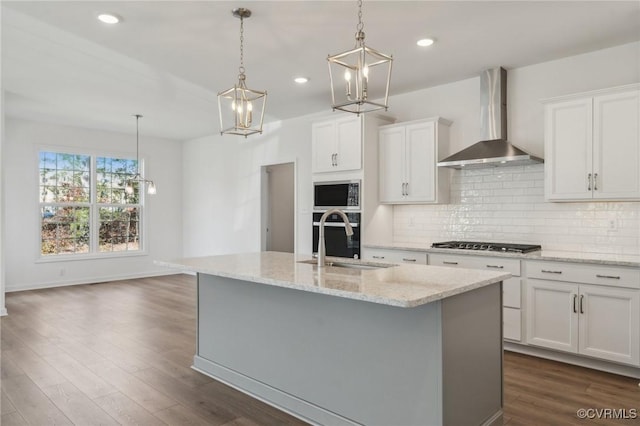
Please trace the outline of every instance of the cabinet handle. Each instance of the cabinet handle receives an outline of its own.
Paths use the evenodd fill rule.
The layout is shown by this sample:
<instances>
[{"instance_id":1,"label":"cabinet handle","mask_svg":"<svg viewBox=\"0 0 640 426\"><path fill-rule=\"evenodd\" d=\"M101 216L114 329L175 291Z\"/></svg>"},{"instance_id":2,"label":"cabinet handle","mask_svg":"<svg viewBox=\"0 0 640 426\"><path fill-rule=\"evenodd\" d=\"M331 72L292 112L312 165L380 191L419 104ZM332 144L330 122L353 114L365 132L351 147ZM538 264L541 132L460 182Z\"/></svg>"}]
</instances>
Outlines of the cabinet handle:
<instances>
[{"instance_id":1,"label":"cabinet handle","mask_svg":"<svg viewBox=\"0 0 640 426\"><path fill-rule=\"evenodd\" d=\"M409 182L405 183L406 186L405 195L407 195L408 197L409 193L409 183L407 183Z\"/></svg>"},{"instance_id":2,"label":"cabinet handle","mask_svg":"<svg viewBox=\"0 0 640 426\"><path fill-rule=\"evenodd\" d=\"M595 173L594 176L594 190L598 190L597 183L598 173Z\"/></svg>"},{"instance_id":3,"label":"cabinet handle","mask_svg":"<svg viewBox=\"0 0 640 426\"><path fill-rule=\"evenodd\" d=\"M621 277L620 276L604 275L596 274L596 277L599 278L616 279L621 279Z\"/></svg>"},{"instance_id":4,"label":"cabinet handle","mask_svg":"<svg viewBox=\"0 0 640 426\"><path fill-rule=\"evenodd\" d=\"M562 274L562 271L550 270L544 270L544 269L540 271L543 273L558 274Z\"/></svg>"},{"instance_id":5,"label":"cabinet handle","mask_svg":"<svg viewBox=\"0 0 640 426\"><path fill-rule=\"evenodd\" d=\"M415 262L418 260L416 259L406 258L402 258L403 261L408 262Z\"/></svg>"},{"instance_id":6,"label":"cabinet handle","mask_svg":"<svg viewBox=\"0 0 640 426\"><path fill-rule=\"evenodd\" d=\"M584 314L583 303L584 295L580 295L580 313L583 314Z\"/></svg>"},{"instance_id":7,"label":"cabinet handle","mask_svg":"<svg viewBox=\"0 0 640 426\"><path fill-rule=\"evenodd\" d=\"M333 154L335 155L335 166L338 166L338 153Z\"/></svg>"},{"instance_id":8,"label":"cabinet handle","mask_svg":"<svg viewBox=\"0 0 640 426\"><path fill-rule=\"evenodd\" d=\"M381 256L373 255L372 257L375 259L385 259L385 256Z\"/></svg>"},{"instance_id":9,"label":"cabinet handle","mask_svg":"<svg viewBox=\"0 0 640 426\"><path fill-rule=\"evenodd\" d=\"M577 296L575 293L573 296L573 312L575 313L579 312L577 310L576 304Z\"/></svg>"},{"instance_id":10,"label":"cabinet handle","mask_svg":"<svg viewBox=\"0 0 640 426\"><path fill-rule=\"evenodd\" d=\"M403 197L405 195L404 186L405 185L404 182L401 185L401 191Z\"/></svg>"},{"instance_id":11,"label":"cabinet handle","mask_svg":"<svg viewBox=\"0 0 640 426\"><path fill-rule=\"evenodd\" d=\"M504 266L500 265L486 265L487 268L493 268L500 269L504 269Z\"/></svg>"},{"instance_id":12,"label":"cabinet handle","mask_svg":"<svg viewBox=\"0 0 640 426\"><path fill-rule=\"evenodd\" d=\"M453 265L458 265L458 262L445 261L441 262L444 264Z\"/></svg>"},{"instance_id":13,"label":"cabinet handle","mask_svg":"<svg viewBox=\"0 0 640 426\"><path fill-rule=\"evenodd\" d=\"M589 173L587 178L588 184L588 191L589 191L593 190L591 188L592 175L593 174Z\"/></svg>"}]
</instances>

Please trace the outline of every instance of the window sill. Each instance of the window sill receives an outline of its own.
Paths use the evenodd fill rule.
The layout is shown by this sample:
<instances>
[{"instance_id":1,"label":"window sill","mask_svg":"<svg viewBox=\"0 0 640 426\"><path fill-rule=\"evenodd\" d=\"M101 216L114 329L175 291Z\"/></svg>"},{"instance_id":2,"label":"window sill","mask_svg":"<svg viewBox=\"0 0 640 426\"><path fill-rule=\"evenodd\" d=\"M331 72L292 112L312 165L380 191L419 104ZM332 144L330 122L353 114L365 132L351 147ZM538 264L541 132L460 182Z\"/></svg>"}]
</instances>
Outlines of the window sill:
<instances>
[{"instance_id":1,"label":"window sill","mask_svg":"<svg viewBox=\"0 0 640 426\"><path fill-rule=\"evenodd\" d=\"M74 255L55 255L44 257L39 257L35 262L36 264L43 263L70 262L74 261L97 260L103 260L121 258L138 257L147 256L150 254L146 251L136 251L134 252L101 253L94 253Z\"/></svg>"}]
</instances>

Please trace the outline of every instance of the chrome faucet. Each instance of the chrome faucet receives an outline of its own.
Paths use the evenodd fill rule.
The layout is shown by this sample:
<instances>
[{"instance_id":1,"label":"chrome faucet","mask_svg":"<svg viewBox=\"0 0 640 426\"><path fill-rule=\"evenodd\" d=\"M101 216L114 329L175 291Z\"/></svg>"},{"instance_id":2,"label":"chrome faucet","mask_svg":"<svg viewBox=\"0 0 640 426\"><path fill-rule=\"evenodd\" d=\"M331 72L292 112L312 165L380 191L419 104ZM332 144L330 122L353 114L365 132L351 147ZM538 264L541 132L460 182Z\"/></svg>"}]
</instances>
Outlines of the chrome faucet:
<instances>
[{"instance_id":1,"label":"chrome faucet","mask_svg":"<svg viewBox=\"0 0 640 426\"><path fill-rule=\"evenodd\" d=\"M318 267L325 267L325 258L326 254L324 230L325 224L326 219L332 214L337 214L341 217L345 224L345 232L348 238L353 235L353 230L351 225L346 214L342 211L338 209L332 209L325 212L322 216L319 223L319 231L318 252L317 263Z\"/></svg>"}]
</instances>

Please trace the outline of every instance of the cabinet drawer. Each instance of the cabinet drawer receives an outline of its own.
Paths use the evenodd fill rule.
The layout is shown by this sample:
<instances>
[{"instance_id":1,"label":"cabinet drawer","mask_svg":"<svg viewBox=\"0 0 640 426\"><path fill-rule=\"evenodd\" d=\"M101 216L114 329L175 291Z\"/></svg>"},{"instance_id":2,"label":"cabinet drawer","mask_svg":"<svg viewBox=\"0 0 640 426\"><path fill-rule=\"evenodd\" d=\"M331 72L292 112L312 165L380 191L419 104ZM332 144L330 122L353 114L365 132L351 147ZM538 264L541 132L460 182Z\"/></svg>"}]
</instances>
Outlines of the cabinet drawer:
<instances>
[{"instance_id":1,"label":"cabinet drawer","mask_svg":"<svg viewBox=\"0 0 640 426\"><path fill-rule=\"evenodd\" d=\"M368 260L384 262L404 263L411 264L418 264L427 265L427 253L425 252L404 250L369 248L364 248L363 253L363 259Z\"/></svg>"},{"instance_id":2,"label":"cabinet drawer","mask_svg":"<svg viewBox=\"0 0 640 426\"><path fill-rule=\"evenodd\" d=\"M608 286L635 288L640 288L640 270L632 268L615 267L600 265L535 261L527 261L527 277L548 280L584 283Z\"/></svg>"},{"instance_id":3,"label":"cabinet drawer","mask_svg":"<svg viewBox=\"0 0 640 426\"><path fill-rule=\"evenodd\" d=\"M521 310L512 308L505 307L503 310L503 337L510 340L521 341Z\"/></svg>"},{"instance_id":4,"label":"cabinet drawer","mask_svg":"<svg viewBox=\"0 0 640 426\"><path fill-rule=\"evenodd\" d=\"M521 272L520 259L511 259L470 255L469 256L461 255L451 255L439 253L429 253L430 265L460 267L474 269L481 269L492 270L511 273L514 276L520 276Z\"/></svg>"}]
</instances>

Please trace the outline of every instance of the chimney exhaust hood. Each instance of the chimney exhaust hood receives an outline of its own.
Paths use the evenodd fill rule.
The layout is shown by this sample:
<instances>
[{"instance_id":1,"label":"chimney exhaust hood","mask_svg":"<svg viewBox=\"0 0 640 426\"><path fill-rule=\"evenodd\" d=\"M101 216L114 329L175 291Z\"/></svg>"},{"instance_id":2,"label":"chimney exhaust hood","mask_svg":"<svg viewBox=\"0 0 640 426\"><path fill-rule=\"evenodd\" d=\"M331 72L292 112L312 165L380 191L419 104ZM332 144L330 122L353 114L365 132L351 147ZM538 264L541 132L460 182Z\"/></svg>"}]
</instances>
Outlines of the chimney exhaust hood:
<instances>
[{"instance_id":1,"label":"chimney exhaust hood","mask_svg":"<svg viewBox=\"0 0 640 426\"><path fill-rule=\"evenodd\" d=\"M448 157L437 163L438 167L449 167L458 169L465 168L483 168L504 166L523 165L542 163L543 159L532 155L515 146L506 140L507 131L506 108L506 70L500 67L483 71L480 77L481 99L481 128L483 140L472 145Z\"/></svg>"}]
</instances>

